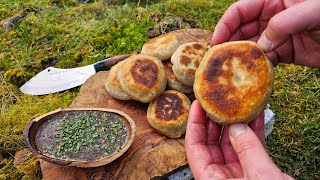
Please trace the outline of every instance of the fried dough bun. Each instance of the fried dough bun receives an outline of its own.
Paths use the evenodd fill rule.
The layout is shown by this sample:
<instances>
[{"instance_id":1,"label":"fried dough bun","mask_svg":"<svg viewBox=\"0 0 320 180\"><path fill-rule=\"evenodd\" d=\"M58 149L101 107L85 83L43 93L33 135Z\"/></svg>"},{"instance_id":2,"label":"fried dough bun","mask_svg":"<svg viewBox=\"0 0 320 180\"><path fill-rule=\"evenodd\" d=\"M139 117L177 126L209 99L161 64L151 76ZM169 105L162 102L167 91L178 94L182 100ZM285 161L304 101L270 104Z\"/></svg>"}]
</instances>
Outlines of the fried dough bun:
<instances>
[{"instance_id":1,"label":"fried dough bun","mask_svg":"<svg viewBox=\"0 0 320 180\"><path fill-rule=\"evenodd\" d=\"M113 66L112 67L110 70L105 83L105 86L109 94L113 97L120 100L131 100L132 98L127 94L123 91L122 87L118 78L118 73L122 66L125 61L126 60L122 61Z\"/></svg>"},{"instance_id":2,"label":"fried dough bun","mask_svg":"<svg viewBox=\"0 0 320 180\"><path fill-rule=\"evenodd\" d=\"M168 60L179 46L180 44L178 38L172 33L166 33L168 34L163 34L152 39L148 42L143 45L141 52L141 54L143 54L155 57L161 60L162 61Z\"/></svg>"},{"instance_id":3,"label":"fried dough bun","mask_svg":"<svg viewBox=\"0 0 320 180\"><path fill-rule=\"evenodd\" d=\"M255 42L247 41L238 41L236 42L230 42L215 46L209 49L202 61L195 75L194 92L197 99L208 115L211 119L222 125L228 125L241 122L248 123L254 119L263 111L272 92L274 79L273 66L263 51L259 48Z\"/></svg>"},{"instance_id":4,"label":"fried dough bun","mask_svg":"<svg viewBox=\"0 0 320 180\"><path fill-rule=\"evenodd\" d=\"M184 94L174 90L167 90L162 93L159 97L150 103L148 108L147 115L148 124L158 132L171 138L178 138L185 134L188 117L191 104L189 99Z\"/></svg>"},{"instance_id":5,"label":"fried dough bun","mask_svg":"<svg viewBox=\"0 0 320 180\"><path fill-rule=\"evenodd\" d=\"M196 71L199 66L201 61L205 54L208 50L208 44L204 42L189 42L191 43L187 43L180 45L171 58L171 61L173 65L173 71L178 80L184 84L188 85L189 86L193 86Z\"/></svg>"},{"instance_id":6,"label":"fried dough bun","mask_svg":"<svg viewBox=\"0 0 320 180\"><path fill-rule=\"evenodd\" d=\"M163 63L168 82L167 84L167 88L172 90L176 90L183 93L187 94L191 94L189 93L193 92L193 87L191 86L186 85L180 82L176 77L173 72L172 67L173 66L171 62L169 61L164 61Z\"/></svg>"},{"instance_id":7,"label":"fried dough bun","mask_svg":"<svg viewBox=\"0 0 320 180\"><path fill-rule=\"evenodd\" d=\"M154 57L149 56L139 54L141 55L133 55L126 60L119 71L118 76L121 85L124 92L128 94L132 99L145 103L147 103L151 101L156 98L164 91L167 84L167 80L162 62L158 59Z\"/></svg>"}]
</instances>

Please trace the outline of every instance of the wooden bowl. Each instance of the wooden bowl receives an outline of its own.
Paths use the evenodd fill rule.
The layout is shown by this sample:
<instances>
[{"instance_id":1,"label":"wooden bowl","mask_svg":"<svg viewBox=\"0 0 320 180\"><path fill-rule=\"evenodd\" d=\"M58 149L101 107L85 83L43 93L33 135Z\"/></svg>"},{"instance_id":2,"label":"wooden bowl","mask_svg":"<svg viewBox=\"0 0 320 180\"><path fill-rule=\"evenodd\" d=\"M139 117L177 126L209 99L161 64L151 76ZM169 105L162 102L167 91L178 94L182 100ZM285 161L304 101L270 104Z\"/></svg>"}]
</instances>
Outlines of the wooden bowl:
<instances>
[{"instance_id":1,"label":"wooden bowl","mask_svg":"<svg viewBox=\"0 0 320 180\"><path fill-rule=\"evenodd\" d=\"M104 165L109 163L113 161L119 157L126 152L133 142L136 131L136 126L133 120L126 114L120 111L112 109L98 108L61 108L43 115L29 122L26 126L23 134L25 142L28 148L35 154L40 158L51 163L52 163L64 166L89 167L95 167ZM50 156L38 149L37 144L36 145L37 140L36 135L40 127L46 122L52 122L58 119L52 118L59 115L67 114L69 112L75 113L81 111L97 111L100 113L109 113L118 115L123 123L127 128L127 134L126 139L120 150L109 155L104 157L91 160L83 160L67 159L69 158L64 159Z\"/></svg>"}]
</instances>

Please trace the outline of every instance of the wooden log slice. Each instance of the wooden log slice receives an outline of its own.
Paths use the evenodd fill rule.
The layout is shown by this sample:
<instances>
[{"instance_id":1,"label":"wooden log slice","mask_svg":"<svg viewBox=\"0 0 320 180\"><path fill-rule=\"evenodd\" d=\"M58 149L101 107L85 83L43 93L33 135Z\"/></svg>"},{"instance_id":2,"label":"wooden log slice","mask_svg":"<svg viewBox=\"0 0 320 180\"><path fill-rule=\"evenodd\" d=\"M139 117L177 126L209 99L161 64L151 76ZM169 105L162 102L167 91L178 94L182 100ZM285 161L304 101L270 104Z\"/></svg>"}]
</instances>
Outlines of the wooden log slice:
<instances>
[{"instance_id":1,"label":"wooden log slice","mask_svg":"<svg viewBox=\"0 0 320 180\"><path fill-rule=\"evenodd\" d=\"M156 176L162 176L175 169L187 164L184 146L184 138L176 139L171 139L161 135L150 127L147 121L147 110L148 104L144 104L136 101L123 101L115 99L108 94L104 86L104 82L108 72L99 72L88 80L80 89L80 94L71 105L70 107L87 107L110 108L116 109L122 111L130 116L135 122L137 126L136 136L132 145L125 154L123 154L120 158L109 164L101 167L93 168L87 168L65 167L56 165L45 161L41 161L41 168L45 179L56 179L56 177L60 177L63 179L86 179L98 172L107 172L113 175L115 179L149 179Z\"/></svg>"},{"instance_id":2,"label":"wooden log slice","mask_svg":"<svg viewBox=\"0 0 320 180\"><path fill-rule=\"evenodd\" d=\"M176 169L187 165L187 160L184 145L184 136L178 139L171 139L158 133L150 127L147 121L147 110L148 104L141 103L133 100L129 101L123 101L115 99L109 95L104 85L108 72L103 71L96 74L89 78L81 88L79 96L74 100L70 107L79 107L112 108L122 111L130 116L136 122L136 135L131 147L121 157L109 164L94 168L83 168L59 166L42 160L40 162L44 179L89 179L97 173L106 172L111 174L116 179L130 179L134 180L139 179L150 179L156 177L162 177ZM210 42L212 33L206 30L194 29L190 30L180 30L172 32L178 35L180 39L183 43L187 42L203 40ZM193 100L195 96L191 95L189 98Z\"/></svg>"},{"instance_id":3,"label":"wooden log slice","mask_svg":"<svg viewBox=\"0 0 320 180\"><path fill-rule=\"evenodd\" d=\"M192 28L188 29L182 29L170 32L171 33L177 36L179 43L182 44L190 42L206 42L210 43L212 38L212 34L213 34L211 31L202 29L197 29Z\"/></svg>"}]
</instances>

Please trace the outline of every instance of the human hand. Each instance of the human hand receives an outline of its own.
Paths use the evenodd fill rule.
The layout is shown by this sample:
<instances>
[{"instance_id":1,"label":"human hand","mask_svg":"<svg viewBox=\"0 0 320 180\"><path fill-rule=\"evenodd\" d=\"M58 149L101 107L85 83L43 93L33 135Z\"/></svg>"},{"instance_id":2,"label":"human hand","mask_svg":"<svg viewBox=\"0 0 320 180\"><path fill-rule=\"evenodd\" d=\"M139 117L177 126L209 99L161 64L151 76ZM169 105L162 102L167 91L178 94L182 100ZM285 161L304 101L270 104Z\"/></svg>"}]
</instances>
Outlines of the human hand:
<instances>
[{"instance_id":1,"label":"human hand","mask_svg":"<svg viewBox=\"0 0 320 180\"><path fill-rule=\"evenodd\" d=\"M221 19L216 26L212 39L211 46L229 41L244 40L251 40L257 42L260 47L267 53L267 55L274 65L281 63L293 63L299 65L303 65L315 67L320 67L320 0L255 0L240 0L229 7Z\"/></svg>"},{"instance_id":2,"label":"human hand","mask_svg":"<svg viewBox=\"0 0 320 180\"><path fill-rule=\"evenodd\" d=\"M252 122L248 126L244 124L237 124L222 128L222 127L213 121L208 119L204 111L201 107L198 101L194 101L190 110L185 140L185 145L188 161L194 177L197 179L231 179L235 178L240 179L278 179L276 180L293 179L286 174L282 173L280 169L272 162L261 143L264 143L264 114L262 113L257 119Z\"/></svg>"}]
</instances>

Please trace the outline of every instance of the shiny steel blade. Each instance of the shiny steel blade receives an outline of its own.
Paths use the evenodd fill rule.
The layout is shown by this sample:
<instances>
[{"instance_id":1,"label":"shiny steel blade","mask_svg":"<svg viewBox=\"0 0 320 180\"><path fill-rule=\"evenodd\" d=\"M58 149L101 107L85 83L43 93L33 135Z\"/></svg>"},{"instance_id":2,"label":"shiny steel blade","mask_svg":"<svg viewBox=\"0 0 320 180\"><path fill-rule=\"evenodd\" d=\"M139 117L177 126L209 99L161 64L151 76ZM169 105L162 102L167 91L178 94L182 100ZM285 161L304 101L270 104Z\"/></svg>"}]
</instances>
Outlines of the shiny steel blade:
<instances>
[{"instance_id":1,"label":"shiny steel blade","mask_svg":"<svg viewBox=\"0 0 320 180\"><path fill-rule=\"evenodd\" d=\"M83 67L67 69L62 69L51 67L49 67L41 72L24 84L24 85L19 88L24 93L32 95L41 95L58 92L82 85L87 79L96 73L93 65L83 66Z\"/></svg>"}]
</instances>

